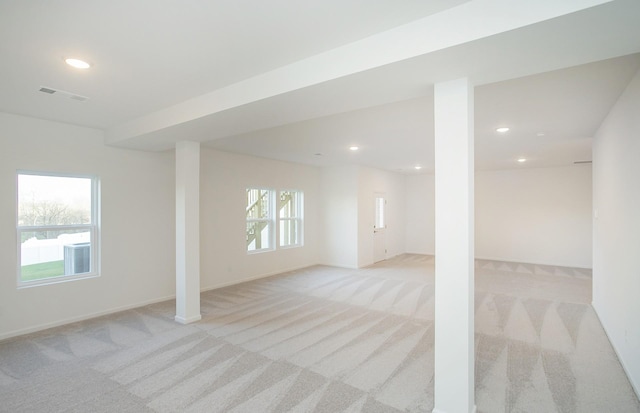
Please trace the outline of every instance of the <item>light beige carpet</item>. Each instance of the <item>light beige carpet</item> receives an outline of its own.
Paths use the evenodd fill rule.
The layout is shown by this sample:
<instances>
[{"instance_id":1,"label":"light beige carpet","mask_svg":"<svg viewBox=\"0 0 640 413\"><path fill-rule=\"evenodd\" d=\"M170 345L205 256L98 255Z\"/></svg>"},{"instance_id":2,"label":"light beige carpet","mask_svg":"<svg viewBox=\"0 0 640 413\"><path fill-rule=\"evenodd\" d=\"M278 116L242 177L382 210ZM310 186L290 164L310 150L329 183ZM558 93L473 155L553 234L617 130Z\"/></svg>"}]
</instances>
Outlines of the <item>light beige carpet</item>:
<instances>
[{"instance_id":1,"label":"light beige carpet","mask_svg":"<svg viewBox=\"0 0 640 413\"><path fill-rule=\"evenodd\" d=\"M433 407L434 260L431 256L404 255L366 269L350 270L318 266L201 294L203 321L185 327L174 322L174 302L167 302L45 331L0 343L0 412L430 412ZM476 266L476 403L480 412L640 412L640 405L590 305L590 272L576 269L478 260Z\"/></svg>"}]
</instances>

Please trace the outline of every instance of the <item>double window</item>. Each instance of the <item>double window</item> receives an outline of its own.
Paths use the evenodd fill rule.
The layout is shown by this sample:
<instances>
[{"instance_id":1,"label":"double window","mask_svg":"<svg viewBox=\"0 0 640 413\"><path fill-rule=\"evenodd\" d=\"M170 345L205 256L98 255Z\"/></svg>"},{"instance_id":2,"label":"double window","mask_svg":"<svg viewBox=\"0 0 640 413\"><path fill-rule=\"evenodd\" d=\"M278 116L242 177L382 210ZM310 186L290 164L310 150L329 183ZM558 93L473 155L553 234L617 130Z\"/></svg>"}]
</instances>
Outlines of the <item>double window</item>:
<instances>
[{"instance_id":1,"label":"double window","mask_svg":"<svg viewBox=\"0 0 640 413\"><path fill-rule=\"evenodd\" d=\"M275 249L276 237L280 241L276 244L280 247L290 247L302 245L303 216L302 211L303 194L299 191L281 191L277 195L275 190L250 188L245 191L247 195L246 210L246 244L248 253ZM275 225L277 211L278 226ZM276 234L276 227L279 233Z\"/></svg>"},{"instance_id":2,"label":"double window","mask_svg":"<svg viewBox=\"0 0 640 413\"><path fill-rule=\"evenodd\" d=\"M93 176L50 174L25 171L19 171L17 175L17 231L18 253L18 285L23 286L44 284L77 278L83 278L98 275L98 179Z\"/></svg>"}]
</instances>

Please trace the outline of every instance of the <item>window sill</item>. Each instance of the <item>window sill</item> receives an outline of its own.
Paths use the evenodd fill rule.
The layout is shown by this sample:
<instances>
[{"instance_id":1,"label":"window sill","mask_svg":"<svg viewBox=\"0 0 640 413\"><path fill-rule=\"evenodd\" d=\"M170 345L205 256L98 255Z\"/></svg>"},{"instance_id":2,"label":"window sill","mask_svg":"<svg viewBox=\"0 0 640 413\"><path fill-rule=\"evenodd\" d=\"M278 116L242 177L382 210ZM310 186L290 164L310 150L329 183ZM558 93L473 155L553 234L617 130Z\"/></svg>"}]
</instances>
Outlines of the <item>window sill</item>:
<instances>
[{"instance_id":1,"label":"window sill","mask_svg":"<svg viewBox=\"0 0 640 413\"><path fill-rule=\"evenodd\" d=\"M71 276L62 276L39 280L30 281L24 282L18 281L17 289L25 289L35 287L57 284L100 277L100 273L88 273L86 274L77 275Z\"/></svg>"},{"instance_id":2,"label":"window sill","mask_svg":"<svg viewBox=\"0 0 640 413\"><path fill-rule=\"evenodd\" d=\"M275 251L275 249L273 248L262 248L264 249L249 251L247 251L247 255L254 255L269 252Z\"/></svg>"},{"instance_id":3,"label":"window sill","mask_svg":"<svg viewBox=\"0 0 640 413\"><path fill-rule=\"evenodd\" d=\"M291 249L300 248L304 246L304 244L297 244L293 245L281 246L277 249L284 250Z\"/></svg>"}]
</instances>

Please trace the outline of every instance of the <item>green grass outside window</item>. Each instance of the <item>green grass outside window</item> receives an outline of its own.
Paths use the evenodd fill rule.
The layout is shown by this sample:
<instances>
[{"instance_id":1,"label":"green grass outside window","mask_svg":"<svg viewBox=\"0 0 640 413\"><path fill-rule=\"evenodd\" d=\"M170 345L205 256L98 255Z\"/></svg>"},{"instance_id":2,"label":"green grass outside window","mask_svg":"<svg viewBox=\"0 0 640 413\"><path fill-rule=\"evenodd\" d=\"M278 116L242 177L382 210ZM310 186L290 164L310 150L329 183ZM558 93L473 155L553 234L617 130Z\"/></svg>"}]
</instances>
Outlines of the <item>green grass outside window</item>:
<instances>
[{"instance_id":1,"label":"green grass outside window","mask_svg":"<svg viewBox=\"0 0 640 413\"><path fill-rule=\"evenodd\" d=\"M56 261L21 266L21 277L22 281L31 281L55 277L64 275L64 260Z\"/></svg>"}]
</instances>

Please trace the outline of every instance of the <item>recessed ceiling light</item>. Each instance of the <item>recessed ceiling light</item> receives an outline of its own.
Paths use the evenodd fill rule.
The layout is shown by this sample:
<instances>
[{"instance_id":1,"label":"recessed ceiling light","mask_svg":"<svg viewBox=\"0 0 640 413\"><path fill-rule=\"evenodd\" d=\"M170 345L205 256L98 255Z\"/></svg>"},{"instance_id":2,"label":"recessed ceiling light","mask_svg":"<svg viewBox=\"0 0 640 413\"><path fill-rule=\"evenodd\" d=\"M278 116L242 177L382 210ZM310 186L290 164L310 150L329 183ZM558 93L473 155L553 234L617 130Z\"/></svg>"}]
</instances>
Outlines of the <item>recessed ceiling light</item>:
<instances>
[{"instance_id":1,"label":"recessed ceiling light","mask_svg":"<svg viewBox=\"0 0 640 413\"><path fill-rule=\"evenodd\" d=\"M545 136L545 132L540 132L536 133L536 136L540 137Z\"/></svg>"},{"instance_id":2,"label":"recessed ceiling light","mask_svg":"<svg viewBox=\"0 0 640 413\"><path fill-rule=\"evenodd\" d=\"M418 165L414 167L417 171L418 170L423 169L421 168L423 167Z\"/></svg>"},{"instance_id":3,"label":"recessed ceiling light","mask_svg":"<svg viewBox=\"0 0 640 413\"><path fill-rule=\"evenodd\" d=\"M500 133L505 133L509 131L511 129L507 127L500 127L495 130Z\"/></svg>"},{"instance_id":4,"label":"recessed ceiling light","mask_svg":"<svg viewBox=\"0 0 640 413\"><path fill-rule=\"evenodd\" d=\"M355 151L359 150L359 147L358 146L352 146L349 148L351 151Z\"/></svg>"},{"instance_id":5,"label":"recessed ceiling light","mask_svg":"<svg viewBox=\"0 0 640 413\"><path fill-rule=\"evenodd\" d=\"M65 61L67 64L75 68L82 69L87 69L91 67L91 65L85 61L79 59L71 58L66 58Z\"/></svg>"},{"instance_id":6,"label":"recessed ceiling light","mask_svg":"<svg viewBox=\"0 0 640 413\"><path fill-rule=\"evenodd\" d=\"M516 160L520 163L522 163L526 162L527 159L525 158L520 158Z\"/></svg>"}]
</instances>

